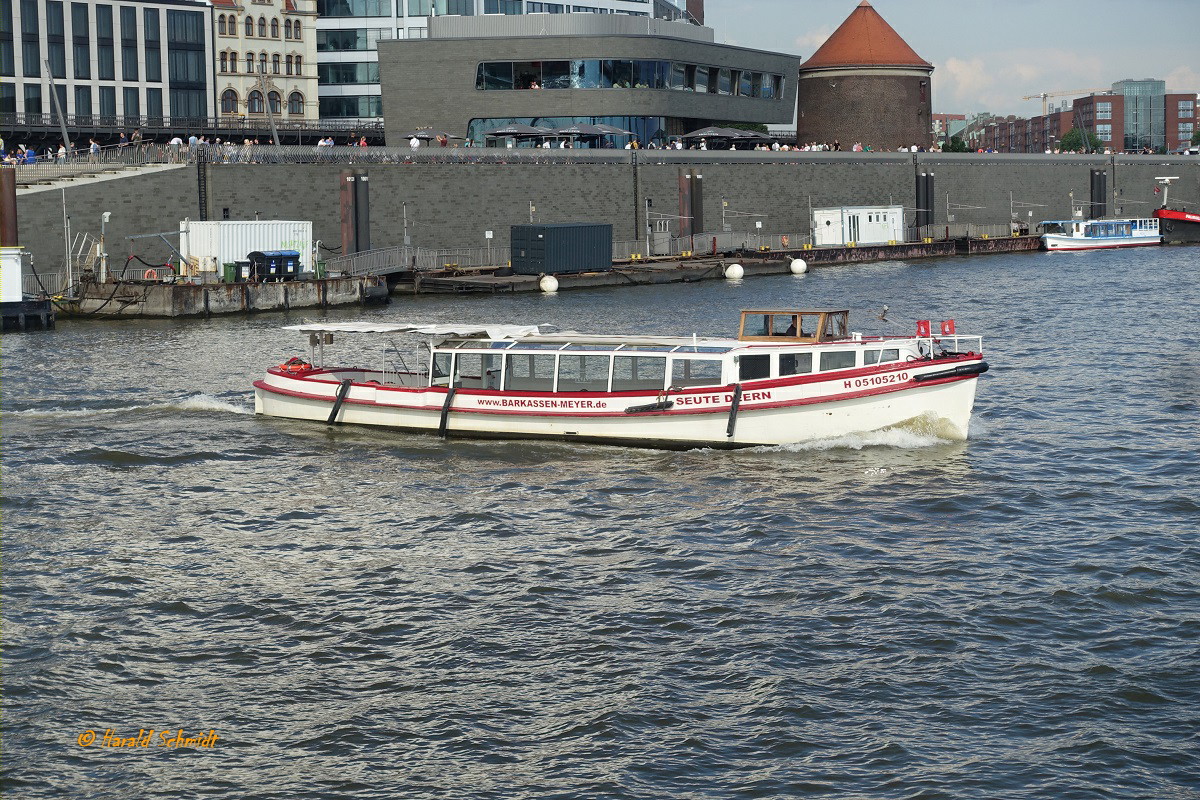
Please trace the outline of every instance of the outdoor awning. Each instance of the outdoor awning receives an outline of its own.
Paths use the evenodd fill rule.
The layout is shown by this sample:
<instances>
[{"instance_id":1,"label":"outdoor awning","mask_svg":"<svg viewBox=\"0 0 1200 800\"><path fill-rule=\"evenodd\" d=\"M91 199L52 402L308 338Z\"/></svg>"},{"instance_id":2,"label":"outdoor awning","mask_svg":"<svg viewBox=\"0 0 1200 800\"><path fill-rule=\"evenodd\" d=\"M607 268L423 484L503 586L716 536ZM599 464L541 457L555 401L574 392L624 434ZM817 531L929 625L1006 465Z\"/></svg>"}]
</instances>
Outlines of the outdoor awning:
<instances>
[{"instance_id":1,"label":"outdoor awning","mask_svg":"<svg viewBox=\"0 0 1200 800\"><path fill-rule=\"evenodd\" d=\"M452 139L460 139L465 138L441 130L425 129L417 129L417 130L401 134L401 138L408 139L414 138L425 140L432 140L441 137Z\"/></svg>"},{"instance_id":2,"label":"outdoor awning","mask_svg":"<svg viewBox=\"0 0 1200 800\"><path fill-rule=\"evenodd\" d=\"M539 127L518 123L514 123L494 130L484 132L484 136L505 137L541 136L552 135L555 133L552 129Z\"/></svg>"},{"instance_id":3,"label":"outdoor awning","mask_svg":"<svg viewBox=\"0 0 1200 800\"><path fill-rule=\"evenodd\" d=\"M601 126L589 124L576 124L570 126L556 129L554 133L561 136L602 136L614 134L614 130L608 130Z\"/></svg>"},{"instance_id":4,"label":"outdoor awning","mask_svg":"<svg viewBox=\"0 0 1200 800\"><path fill-rule=\"evenodd\" d=\"M341 323L308 323L284 327L285 330L307 333L413 333L438 336L474 336L483 334L492 339L515 339L539 334L539 327L535 325L508 325L504 324L484 325L476 325L457 323L384 323L345 322Z\"/></svg>"}]
</instances>

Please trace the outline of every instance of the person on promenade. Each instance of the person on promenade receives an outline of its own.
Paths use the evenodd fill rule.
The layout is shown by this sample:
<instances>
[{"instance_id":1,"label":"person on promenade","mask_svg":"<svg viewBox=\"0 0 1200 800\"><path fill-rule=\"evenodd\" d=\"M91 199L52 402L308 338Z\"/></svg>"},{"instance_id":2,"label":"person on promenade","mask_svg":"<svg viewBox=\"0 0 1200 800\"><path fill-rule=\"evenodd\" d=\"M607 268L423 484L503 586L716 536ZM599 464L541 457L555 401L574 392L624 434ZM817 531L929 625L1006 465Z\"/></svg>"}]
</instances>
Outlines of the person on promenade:
<instances>
[{"instance_id":1,"label":"person on promenade","mask_svg":"<svg viewBox=\"0 0 1200 800\"><path fill-rule=\"evenodd\" d=\"M99 145L94 138L90 138L89 143L89 159L91 163L98 163L101 149Z\"/></svg>"}]
</instances>

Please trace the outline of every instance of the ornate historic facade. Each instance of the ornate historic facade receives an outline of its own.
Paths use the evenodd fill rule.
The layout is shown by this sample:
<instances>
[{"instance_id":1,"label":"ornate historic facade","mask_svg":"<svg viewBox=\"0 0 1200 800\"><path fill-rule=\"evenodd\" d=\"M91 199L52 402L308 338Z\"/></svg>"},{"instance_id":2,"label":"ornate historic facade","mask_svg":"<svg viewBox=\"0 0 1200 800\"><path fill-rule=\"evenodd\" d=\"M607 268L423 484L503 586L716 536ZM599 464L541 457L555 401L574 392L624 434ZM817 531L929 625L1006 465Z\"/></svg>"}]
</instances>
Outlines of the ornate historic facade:
<instances>
[{"instance_id":1,"label":"ornate historic facade","mask_svg":"<svg viewBox=\"0 0 1200 800\"><path fill-rule=\"evenodd\" d=\"M317 120L318 114L316 51L315 0L213 0L214 47L216 63L216 106L221 117L264 118L268 110L280 121Z\"/></svg>"}]
</instances>

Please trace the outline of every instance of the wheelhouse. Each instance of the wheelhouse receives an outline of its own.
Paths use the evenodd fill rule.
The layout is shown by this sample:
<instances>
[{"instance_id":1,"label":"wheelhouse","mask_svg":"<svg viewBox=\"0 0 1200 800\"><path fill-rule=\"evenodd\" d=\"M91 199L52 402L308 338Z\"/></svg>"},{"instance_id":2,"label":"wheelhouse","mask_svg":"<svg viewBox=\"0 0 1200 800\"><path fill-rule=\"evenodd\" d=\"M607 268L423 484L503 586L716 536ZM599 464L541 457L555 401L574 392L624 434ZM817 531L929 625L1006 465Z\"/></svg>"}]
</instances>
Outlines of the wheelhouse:
<instances>
[{"instance_id":1,"label":"wheelhouse","mask_svg":"<svg viewBox=\"0 0 1200 800\"><path fill-rule=\"evenodd\" d=\"M814 343L848 338L848 310L742 310L738 341L797 342Z\"/></svg>"}]
</instances>

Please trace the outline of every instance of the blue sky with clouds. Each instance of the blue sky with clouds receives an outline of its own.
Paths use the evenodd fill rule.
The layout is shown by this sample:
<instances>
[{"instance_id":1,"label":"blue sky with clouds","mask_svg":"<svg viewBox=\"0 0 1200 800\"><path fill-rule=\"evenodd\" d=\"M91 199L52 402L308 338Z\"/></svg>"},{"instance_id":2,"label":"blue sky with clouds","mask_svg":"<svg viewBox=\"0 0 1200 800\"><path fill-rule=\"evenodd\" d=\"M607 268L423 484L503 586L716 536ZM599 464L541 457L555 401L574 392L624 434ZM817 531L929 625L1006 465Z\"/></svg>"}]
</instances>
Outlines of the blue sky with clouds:
<instances>
[{"instance_id":1,"label":"blue sky with clouds","mask_svg":"<svg viewBox=\"0 0 1200 800\"><path fill-rule=\"evenodd\" d=\"M1200 0L946 0L871 0L873 6L921 57L934 64L933 103L935 113L972 113L980 111L1027 116L1041 113L1041 101L1022 101L1022 96L1065 90L1105 88L1124 78L1158 78L1166 80L1168 91L1200 92ZM706 0L706 24L716 29L717 41L809 57L855 8L857 0ZM1088 93L1080 92L1054 101Z\"/></svg>"}]
</instances>

